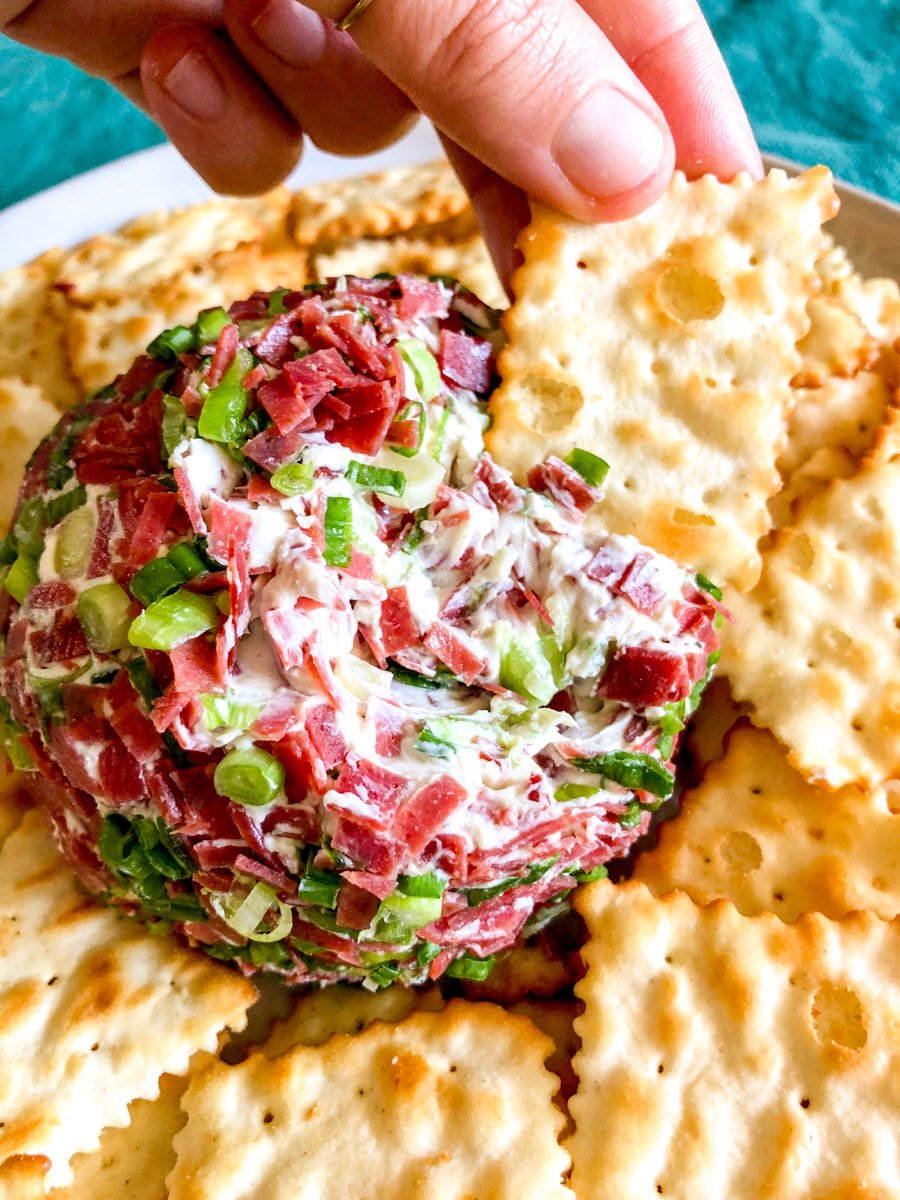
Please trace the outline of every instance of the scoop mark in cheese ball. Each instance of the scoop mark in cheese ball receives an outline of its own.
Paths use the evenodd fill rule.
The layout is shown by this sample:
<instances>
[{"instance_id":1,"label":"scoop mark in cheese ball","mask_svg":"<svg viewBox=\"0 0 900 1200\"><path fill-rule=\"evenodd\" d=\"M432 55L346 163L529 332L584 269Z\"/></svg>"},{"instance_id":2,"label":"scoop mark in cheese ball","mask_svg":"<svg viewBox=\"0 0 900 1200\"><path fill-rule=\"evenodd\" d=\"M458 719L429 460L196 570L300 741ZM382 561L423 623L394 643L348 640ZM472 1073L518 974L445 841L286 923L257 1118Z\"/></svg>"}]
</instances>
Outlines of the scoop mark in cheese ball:
<instances>
[{"instance_id":1,"label":"scoop mark in cheese ball","mask_svg":"<svg viewBox=\"0 0 900 1200\"><path fill-rule=\"evenodd\" d=\"M584 448L536 465L523 489L482 450L499 333L497 314L452 280L402 277L341 280L251 297L161 334L125 375L61 421L29 463L13 531L3 544L3 716L7 747L54 822L61 845L90 890L248 972L263 968L295 981L361 980L370 988L449 975L483 979L495 956L559 912L572 888L630 849L673 784L671 757L717 657L717 589L631 539L583 529L583 514L600 499L607 464Z\"/></svg>"}]
</instances>

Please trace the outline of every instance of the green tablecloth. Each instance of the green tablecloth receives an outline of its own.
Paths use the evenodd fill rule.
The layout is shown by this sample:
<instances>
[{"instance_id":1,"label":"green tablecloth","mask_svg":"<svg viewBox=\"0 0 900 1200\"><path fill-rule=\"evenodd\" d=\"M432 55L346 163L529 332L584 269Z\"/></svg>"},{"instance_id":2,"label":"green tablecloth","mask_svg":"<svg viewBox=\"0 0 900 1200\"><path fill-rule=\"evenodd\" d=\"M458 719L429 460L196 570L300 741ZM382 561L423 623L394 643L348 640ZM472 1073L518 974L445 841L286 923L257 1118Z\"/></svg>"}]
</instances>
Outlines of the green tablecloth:
<instances>
[{"instance_id":1,"label":"green tablecloth","mask_svg":"<svg viewBox=\"0 0 900 1200\"><path fill-rule=\"evenodd\" d=\"M900 201L900 78L895 68L900 41L900 4L895 0L705 0L704 6L746 104L762 147L802 162L825 161L841 178ZM0 37L0 142L4 166L0 179L0 209L79 172L163 140L155 126L102 82L88 78L67 64L37 54Z\"/></svg>"}]
</instances>

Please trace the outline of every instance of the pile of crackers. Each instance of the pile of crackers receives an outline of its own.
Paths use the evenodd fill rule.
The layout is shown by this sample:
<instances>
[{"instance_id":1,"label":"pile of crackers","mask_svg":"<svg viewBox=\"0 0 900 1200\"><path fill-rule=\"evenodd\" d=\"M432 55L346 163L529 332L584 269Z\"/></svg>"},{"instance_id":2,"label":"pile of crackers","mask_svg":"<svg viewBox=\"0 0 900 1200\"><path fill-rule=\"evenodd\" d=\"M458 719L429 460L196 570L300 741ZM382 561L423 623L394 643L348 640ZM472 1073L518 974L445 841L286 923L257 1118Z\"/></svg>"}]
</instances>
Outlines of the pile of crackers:
<instances>
[{"instance_id":1,"label":"pile of crackers","mask_svg":"<svg viewBox=\"0 0 900 1200\"><path fill-rule=\"evenodd\" d=\"M253 984L101 907L82 893L13 775L0 798L0 1197L76 1200L533 1200L623 1198L900 1197L900 562L900 289L890 280L862 280L821 227L836 207L828 173L819 168L793 180L775 171L762 183L676 180L650 212L616 227L584 227L538 207L524 236L489 438L491 453L520 475L541 455L584 445L612 463L600 521L698 568L722 586L729 611L720 670L689 733L680 811L639 858L630 882L590 884L575 899L587 931L576 992L551 995L564 977L533 948L518 952L478 997L448 999L436 990L326 988L298 998ZM411 271L456 275L491 303L506 305L465 197L444 163L245 201L222 201L141 219L122 230L0 275L0 516L8 521L24 459L63 409L122 370L160 329L255 290L342 274Z\"/></svg>"}]
</instances>

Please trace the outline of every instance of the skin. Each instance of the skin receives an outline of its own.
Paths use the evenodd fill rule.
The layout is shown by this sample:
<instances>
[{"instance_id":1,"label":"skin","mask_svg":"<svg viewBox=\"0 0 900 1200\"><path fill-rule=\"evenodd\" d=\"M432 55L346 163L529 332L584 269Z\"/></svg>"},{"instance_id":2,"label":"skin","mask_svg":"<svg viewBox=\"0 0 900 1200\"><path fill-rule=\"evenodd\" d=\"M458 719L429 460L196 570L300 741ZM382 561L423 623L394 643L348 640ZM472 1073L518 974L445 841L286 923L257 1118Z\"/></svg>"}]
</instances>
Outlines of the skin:
<instances>
[{"instance_id":1,"label":"skin","mask_svg":"<svg viewBox=\"0 0 900 1200\"><path fill-rule=\"evenodd\" d=\"M0 0L0 31L31 46L69 59L89 72L109 80L157 121L177 148L214 189L231 194L258 193L282 181L300 158L304 136L332 154L369 154L400 138L422 113L435 124L478 212L502 276L509 277L516 233L528 216L525 194L531 194L584 221L613 221L642 211L662 193L676 165L692 177L711 172L726 180L743 170L757 176L763 171L752 132L718 49L695 0L376 0L344 34L332 24L347 13L347 0L203 0Z\"/></svg>"}]
</instances>

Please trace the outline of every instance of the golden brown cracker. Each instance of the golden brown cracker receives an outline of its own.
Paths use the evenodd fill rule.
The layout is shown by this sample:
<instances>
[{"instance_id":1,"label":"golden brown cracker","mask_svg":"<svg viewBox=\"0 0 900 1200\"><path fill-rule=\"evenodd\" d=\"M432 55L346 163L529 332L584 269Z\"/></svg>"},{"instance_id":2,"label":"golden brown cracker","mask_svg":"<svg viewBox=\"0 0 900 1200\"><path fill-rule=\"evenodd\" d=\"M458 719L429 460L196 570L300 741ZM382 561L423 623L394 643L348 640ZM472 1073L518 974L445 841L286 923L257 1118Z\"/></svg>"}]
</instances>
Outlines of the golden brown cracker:
<instances>
[{"instance_id":1,"label":"golden brown cracker","mask_svg":"<svg viewBox=\"0 0 900 1200\"><path fill-rule=\"evenodd\" d=\"M806 303L818 284L814 266L823 244L820 222L833 214L836 204L829 172L820 167L792 180L776 170L758 184L743 176L726 186L709 177L689 183L678 173L666 194L644 214L614 225L587 226L540 206L520 242L525 261L512 281L516 299L505 321L510 343L500 357L501 386L492 399L488 450L522 479L534 461L536 436L543 451L565 455L576 444L610 461L605 500L596 518L613 532L630 535L737 588L750 587L760 571L756 542L769 525L765 502L779 485L774 461L785 437L785 417L792 401L788 385L800 363L794 343L808 330Z\"/></svg>"},{"instance_id":2,"label":"golden brown cracker","mask_svg":"<svg viewBox=\"0 0 900 1200\"><path fill-rule=\"evenodd\" d=\"M184 1073L194 1050L215 1051L220 1029L241 1027L256 990L235 973L180 948L83 894L49 833L43 812L28 811L0 849L0 1162L45 1159L45 1185L51 1188L71 1182L70 1159L77 1153L96 1149L102 1129L126 1124L131 1100L156 1097L159 1077L165 1072Z\"/></svg>"},{"instance_id":3,"label":"golden brown cracker","mask_svg":"<svg viewBox=\"0 0 900 1200\"><path fill-rule=\"evenodd\" d=\"M462 213L469 206L468 198L446 160L436 160L431 163L392 168L379 173L311 185L296 194L290 221L293 239L302 247L367 237L382 237L405 232L421 225L431 225L446 221Z\"/></svg>"},{"instance_id":4,"label":"golden brown cracker","mask_svg":"<svg viewBox=\"0 0 900 1200\"><path fill-rule=\"evenodd\" d=\"M895 783L868 793L851 786L831 793L808 782L788 764L784 750L771 734L743 723L729 736L725 756L710 766L700 785L682 795L679 817L661 824L658 847L640 856L633 876L659 894L680 888L701 904L717 898L729 899L745 916L769 911L790 922L805 912L818 912L836 920L855 910L868 910L887 920L900 915L900 794Z\"/></svg>"},{"instance_id":5,"label":"golden brown cracker","mask_svg":"<svg viewBox=\"0 0 900 1200\"><path fill-rule=\"evenodd\" d=\"M578 989L586 1010L574 1025L583 1045L574 1062L580 1088L570 1102L577 1133L566 1143L573 1157L572 1187L580 1200L614 1196L764 1200L788 1197L894 1196L900 1174L900 1146L896 1135L900 1096L900 983L896 967L900 945L900 924L857 913L837 923L813 913L788 926L769 913L749 919L721 900L703 909L679 892L657 899L641 883L596 885L580 892L577 903L593 935L585 951L587 976Z\"/></svg>"},{"instance_id":6,"label":"golden brown cracker","mask_svg":"<svg viewBox=\"0 0 900 1200\"><path fill-rule=\"evenodd\" d=\"M0 455L3 459L0 474L0 531L5 532L11 521L17 502L19 489L26 464L38 443L53 427L59 419L59 411L45 396L41 388L14 377L0 377Z\"/></svg>"},{"instance_id":7,"label":"golden brown cracker","mask_svg":"<svg viewBox=\"0 0 900 1200\"><path fill-rule=\"evenodd\" d=\"M527 1021L493 1006L454 1001L438 1013L417 1013L396 1025L375 1023L356 1036L337 1035L318 1048L301 1046L275 1060L256 1054L237 1067L215 1066L192 1082L182 1102L189 1120L175 1140L177 1164L168 1181L171 1200L322 1200L472 1200L561 1200L572 1195L561 1181L569 1160L556 1141L562 1118L551 1102L557 1081L544 1065L553 1045Z\"/></svg>"},{"instance_id":8,"label":"golden brown cracker","mask_svg":"<svg viewBox=\"0 0 900 1200\"><path fill-rule=\"evenodd\" d=\"M53 289L62 257L62 251L52 250L26 265L0 272L0 374L41 390L46 399L60 409L68 408L80 399L82 394L71 371L64 345L64 307Z\"/></svg>"},{"instance_id":9,"label":"golden brown cracker","mask_svg":"<svg viewBox=\"0 0 900 1200\"><path fill-rule=\"evenodd\" d=\"M779 531L764 558L763 576L751 594L730 598L735 624L724 631L722 663L736 699L752 704L755 723L768 728L789 748L789 761L807 777L834 789L850 783L874 785L900 771L900 420L893 409L873 451L851 478L836 480L801 506L790 527Z\"/></svg>"}]
</instances>

